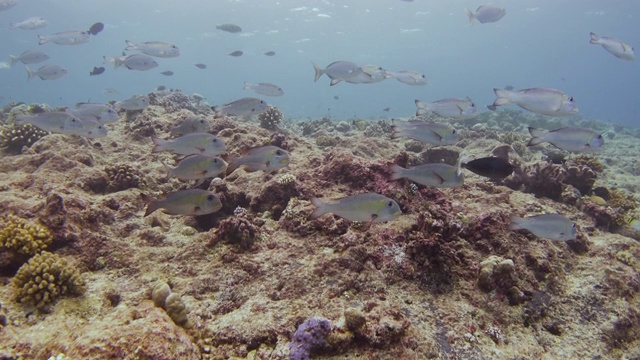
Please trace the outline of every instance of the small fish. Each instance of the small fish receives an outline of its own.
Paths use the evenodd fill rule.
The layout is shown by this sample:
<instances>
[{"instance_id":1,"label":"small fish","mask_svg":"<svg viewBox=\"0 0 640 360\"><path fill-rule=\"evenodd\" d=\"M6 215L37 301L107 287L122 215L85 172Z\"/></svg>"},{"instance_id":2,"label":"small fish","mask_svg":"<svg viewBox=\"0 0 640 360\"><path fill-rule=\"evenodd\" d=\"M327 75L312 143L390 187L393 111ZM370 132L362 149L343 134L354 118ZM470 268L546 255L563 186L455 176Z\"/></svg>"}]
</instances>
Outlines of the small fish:
<instances>
[{"instance_id":1,"label":"small fish","mask_svg":"<svg viewBox=\"0 0 640 360\"><path fill-rule=\"evenodd\" d=\"M440 145L451 145L456 143L460 140L455 129L447 125L438 123L429 123L421 121L410 121L408 122L394 122L391 128L392 132L391 138L396 139L400 137L406 137L429 144Z\"/></svg>"},{"instance_id":2,"label":"small fish","mask_svg":"<svg viewBox=\"0 0 640 360\"><path fill-rule=\"evenodd\" d=\"M93 118L97 119L100 123L105 124L112 123L116 121L119 117L116 110L108 105L97 103L77 103L75 109L69 108L65 109L65 111L70 113L79 118L83 120L87 118Z\"/></svg>"},{"instance_id":3,"label":"small fish","mask_svg":"<svg viewBox=\"0 0 640 360\"><path fill-rule=\"evenodd\" d=\"M390 107L387 107L381 110L384 112L389 112L390 111Z\"/></svg>"},{"instance_id":4,"label":"small fish","mask_svg":"<svg viewBox=\"0 0 640 360\"><path fill-rule=\"evenodd\" d=\"M75 45L90 42L90 36L89 32L80 30L71 30L69 31L61 32L50 35L38 35L40 45L50 42L60 45Z\"/></svg>"},{"instance_id":5,"label":"small fish","mask_svg":"<svg viewBox=\"0 0 640 360\"><path fill-rule=\"evenodd\" d=\"M164 91L166 90L166 86L162 85L160 85L156 87L156 91Z\"/></svg>"},{"instance_id":6,"label":"small fish","mask_svg":"<svg viewBox=\"0 0 640 360\"><path fill-rule=\"evenodd\" d=\"M422 86L427 85L427 79L425 75L421 73L414 71L403 71L391 72L387 71L387 74L402 83L415 86Z\"/></svg>"},{"instance_id":7,"label":"small fish","mask_svg":"<svg viewBox=\"0 0 640 360\"><path fill-rule=\"evenodd\" d=\"M66 112L59 111L43 112L33 116L18 116L15 123L17 125L30 124L39 128L45 131L68 134L69 133L76 133L81 131L83 126L80 119Z\"/></svg>"},{"instance_id":8,"label":"small fish","mask_svg":"<svg viewBox=\"0 0 640 360\"><path fill-rule=\"evenodd\" d=\"M318 80L324 73L331 79L330 86L335 85L341 81L357 76L363 72L361 68L354 63L347 61L337 61L330 64L325 68L323 69L314 63L312 64L314 68L315 72L314 82Z\"/></svg>"},{"instance_id":9,"label":"small fish","mask_svg":"<svg viewBox=\"0 0 640 360\"><path fill-rule=\"evenodd\" d=\"M147 216L159 209L164 209L164 212L171 215L184 215L195 216L209 214L217 211L222 208L222 204L219 198L214 192L198 189L190 189L188 190L181 190L169 193L164 199L152 200L147 206L144 216Z\"/></svg>"},{"instance_id":10,"label":"small fish","mask_svg":"<svg viewBox=\"0 0 640 360\"><path fill-rule=\"evenodd\" d=\"M475 104L468 97L464 99L460 98L451 98L443 99L430 103L425 103L419 100L414 100L417 108L416 116L424 115L430 111L435 113L440 116L447 117L459 120L463 120L475 118L477 116Z\"/></svg>"},{"instance_id":11,"label":"small fish","mask_svg":"<svg viewBox=\"0 0 640 360\"><path fill-rule=\"evenodd\" d=\"M48 21L41 17L32 17L16 23L11 23L9 26L10 29L32 30L44 27L48 25Z\"/></svg>"},{"instance_id":12,"label":"small fish","mask_svg":"<svg viewBox=\"0 0 640 360\"><path fill-rule=\"evenodd\" d=\"M90 76L100 75L100 74L104 73L105 69L104 67L95 67L95 65L93 69L90 73Z\"/></svg>"},{"instance_id":13,"label":"small fish","mask_svg":"<svg viewBox=\"0 0 640 360\"><path fill-rule=\"evenodd\" d=\"M607 51L617 57L621 59L632 61L635 59L634 51L633 47L619 40L613 38L607 37L600 37L592 32L590 34L590 44L596 44L600 45Z\"/></svg>"},{"instance_id":14,"label":"small fish","mask_svg":"<svg viewBox=\"0 0 640 360\"><path fill-rule=\"evenodd\" d=\"M181 180L199 180L197 186L207 178L215 177L226 172L227 166L228 164L222 159L218 157L213 157L205 155L190 155L181 160L176 167L172 168L166 165L165 166L168 178L172 178L175 177Z\"/></svg>"},{"instance_id":15,"label":"small fish","mask_svg":"<svg viewBox=\"0 0 640 360\"><path fill-rule=\"evenodd\" d=\"M125 40L127 47L124 49L127 51L137 50L147 55L156 57L167 58L178 57L180 54L178 47L172 44L166 42L154 41L137 43L127 40Z\"/></svg>"},{"instance_id":16,"label":"small fish","mask_svg":"<svg viewBox=\"0 0 640 360\"><path fill-rule=\"evenodd\" d=\"M575 239L577 231L576 228L576 224L569 219L559 214L543 214L522 218L512 215L510 230L518 230L525 229L529 231L534 235L538 237L547 238L553 240L563 241Z\"/></svg>"},{"instance_id":17,"label":"small fish","mask_svg":"<svg viewBox=\"0 0 640 360\"><path fill-rule=\"evenodd\" d=\"M495 6L489 5L481 5L476 10L475 14L469 9L465 8L470 23L473 24L475 19L482 23L489 23L496 22L506 15L506 9Z\"/></svg>"},{"instance_id":18,"label":"small fish","mask_svg":"<svg viewBox=\"0 0 640 360\"><path fill-rule=\"evenodd\" d=\"M396 164L390 164L391 175L390 180L397 180L405 178L423 185L439 188L450 188L463 186L464 178L459 165L455 166L443 163L432 163L411 167L406 169Z\"/></svg>"},{"instance_id":19,"label":"small fish","mask_svg":"<svg viewBox=\"0 0 640 360\"><path fill-rule=\"evenodd\" d=\"M266 52L262 55L268 56L272 56L276 55L276 52L274 51L268 51Z\"/></svg>"},{"instance_id":20,"label":"small fish","mask_svg":"<svg viewBox=\"0 0 640 360\"><path fill-rule=\"evenodd\" d=\"M226 23L224 24L218 25L217 24L216 29L231 33L238 33L242 31L241 27L237 25L233 24Z\"/></svg>"},{"instance_id":21,"label":"small fish","mask_svg":"<svg viewBox=\"0 0 640 360\"><path fill-rule=\"evenodd\" d=\"M193 65L200 69L206 69L207 67L207 65L202 63L198 63Z\"/></svg>"},{"instance_id":22,"label":"small fish","mask_svg":"<svg viewBox=\"0 0 640 360\"><path fill-rule=\"evenodd\" d=\"M31 80L33 78L37 76L43 80L55 80L64 76L69 72L65 68L55 65L46 65L41 67L36 71L34 71L29 68L25 66L26 71L28 76L27 80Z\"/></svg>"},{"instance_id":23,"label":"small fish","mask_svg":"<svg viewBox=\"0 0 640 360\"><path fill-rule=\"evenodd\" d=\"M335 99L333 100L338 100L341 98L337 95L336 94L333 98Z\"/></svg>"},{"instance_id":24,"label":"small fish","mask_svg":"<svg viewBox=\"0 0 640 360\"><path fill-rule=\"evenodd\" d=\"M246 97L220 106L215 106L211 108L216 114L220 114L238 116L243 116L256 115L262 112L268 108L268 104L263 100L255 98Z\"/></svg>"},{"instance_id":25,"label":"small fish","mask_svg":"<svg viewBox=\"0 0 640 360\"><path fill-rule=\"evenodd\" d=\"M506 85L504 89L508 91L512 91L514 88L514 87L510 85Z\"/></svg>"},{"instance_id":26,"label":"small fish","mask_svg":"<svg viewBox=\"0 0 640 360\"><path fill-rule=\"evenodd\" d=\"M496 99L490 109L494 111L496 107L511 104L515 104L527 110L544 115L555 116L571 116L578 113L578 108L573 97L567 95L559 90L548 88L532 88L515 91L510 91L494 88Z\"/></svg>"},{"instance_id":27,"label":"small fish","mask_svg":"<svg viewBox=\"0 0 640 360\"><path fill-rule=\"evenodd\" d=\"M0 0L0 11L4 11L9 9L11 8L17 4L17 1L15 0Z\"/></svg>"},{"instance_id":28,"label":"small fish","mask_svg":"<svg viewBox=\"0 0 640 360\"><path fill-rule=\"evenodd\" d=\"M250 149L244 156L238 158L234 158L229 161L229 165L226 172L229 174L239 167L243 165L246 171L251 172L261 170L267 172L273 172L281 168L288 166L289 162L289 154L284 150L275 146L268 145Z\"/></svg>"},{"instance_id":29,"label":"small fish","mask_svg":"<svg viewBox=\"0 0 640 360\"><path fill-rule=\"evenodd\" d=\"M169 70L161 72L161 74L166 76L170 76L174 75L174 72Z\"/></svg>"},{"instance_id":30,"label":"small fish","mask_svg":"<svg viewBox=\"0 0 640 360\"><path fill-rule=\"evenodd\" d=\"M376 83L384 80L391 77L387 71L381 67L376 65L364 65L360 67L361 71L356 75L345 80L345 82L356 84L363 84Z\"/></svg>"},{"instance_id":31,"label":"small fish","mask_svg":"<svg viewBox=\"0 0 640 360\"><path fill-rule=\"evenodd\" d=\"M397 202L385 196L374 193L364 193L341 198L330 202L325 202L317 198L312 198L311 201L315 208L309 218L314 219L328 213L332 213L337 216L344 218L350 221L367 222L375 223L393 220L402 214L401 210Z\"/></svg>"},{"instance_id":32,"label":"small fish","mask_svg":"<svg viewBox=\"0 0 640 360\"><path fill-rule=\"evenodd\" d=\"M104 56L104 63L112 63L115 69L124 66L130 70L146 71L158 66L158 63L151 57L147 55L143 54L134 54L126 56L110 57Z\"/></svg>"},{"instance_id":33,"label":"small fish","mask_svg":"<svg viewBox=\"0 0 640 360\"><path fill-rule=\"evenodd\" d=\"M280 96L284 95L283 89L276 85L269 83L249 83L245 82L243 89L250 89L254 91L259 94L267 96Z\"/></svg>"},{"instance_id":34,"label":"small fish","mask_svg":"<svg viewBox=\"0 0 640 360\"><path fill-rule=\"evenodd\" d=\"M155 137L152 138L154 145L152 152L170 151L175 154L186 155L198 154L214 156L222 154L226 152L226 146L222 139L217 138L216 136L208 133L190 133L177 138L169 140L165 140Z\"/></svg>"},{"instance_id":35,"label":"small fish","mask_svg":"<svg viewBox=\"0 0 640 360\"><path fill-rule=\"evenodd\" d=\"M104 24L100 22L97 22L93 24L88 31L90 34L95 36L96 35L101 32L104 28Z\"/></svg>"},{"instance_id":36,"label":"small fish","mask_svg":"<svg viewBox=\"0 0 640 360\"><path fill-rule=\"evenodd\" d=\"M243 51L239 50L235 50L237 51L234 51L228 54L230 56L235 57L239 57L243 55Z\"/></svg>"},{"instance_id":37,"label":"small fish","mask_svg":"<svg viewBox=\"0 0 640 360\"><path fill-rule=\"evenodd\" d=\"M10 55L10 66L13 66L17 62L21 62L24 64L36 64L45 61L49 59L48 55L41 51L27 50L18 56Z\"/></svg>"},{"instance_id":38,"label":"small fish","mask_svg":"<svg viewBox=\"0 0 640 360\"><path fill-rule=\"evenodd\" d=\"M462 162L461 166L466 169L471 171L476 174L485 177L493 179L502 179L507 177L512 174L514 167L506 159L499 157L487 157L483 158L479 158L468 162Z\"/></svg>"},{"instance_id":39,"label":"small fish","mask_svg":"<svg viewBox=\"0 0 640 360\"><path fill-rule=\"evenodd\" d=\"M119 92L116 89L112 88L105 88L103 91L103 93L110 94L116 94Z\"/></svg>"},{"instance_id":40,"label":"small fish","mask_svg":"<svg viewBox=\"0 0 640 360\"><path fill-rule=\"evenodd\" d=\"M176 137L192 133L207 133L212 129L208 120L204 118L193 116L191 116L182 121L180 124L171 129L170 134L172 137Z\"/></svg>"},{"instance_id":41,"label":"small fish","mask_svg":"<svg viewBox=\"0 0 640 360\"><path fill-rule=\"evenodd\" d=\"M550 131L529 127L529 131L532 137L526 146L533 146L542 143L547 142L560 149L572 152L593 152L601 149L604 145L604 140L602 134L593 130L581 127L564 127Z\"/></svg>"},{"instance_id":42,"label":"small fish","mask_svg":"<svg viewBox=\"0 0 640 360\"><path fill-rule=\"evenodd\" d=\"M121 110L134 111L143 110L150 105L149 101L147 97L143 95L135 95L130 98L116 103L115 106L116 109Z\"/></svg>"}]
</instances>

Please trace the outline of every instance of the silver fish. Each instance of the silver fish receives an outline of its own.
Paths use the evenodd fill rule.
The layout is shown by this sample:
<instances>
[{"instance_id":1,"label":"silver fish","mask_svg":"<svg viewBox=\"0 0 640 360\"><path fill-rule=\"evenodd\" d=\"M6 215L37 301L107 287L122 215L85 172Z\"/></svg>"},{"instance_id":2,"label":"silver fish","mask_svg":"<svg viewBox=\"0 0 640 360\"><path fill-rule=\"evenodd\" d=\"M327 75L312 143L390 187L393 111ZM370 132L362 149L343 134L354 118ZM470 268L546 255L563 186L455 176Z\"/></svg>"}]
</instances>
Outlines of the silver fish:
<instances>
[{"instance_id":1,"label":"silver fish","mask_svg":"<svg viewBox=\"0 0 640 360\"><path fill-rule=\"evenodd\" d=\"M565 94L559 90L548 88L532 88L515 91L510 91L494 88L496 99L490 109L494 110L496 107L511 104L515 104L527 110L544 115L555 116L570 116L578 114L578 108L574 98Z\"/></svg>"},{"instance_id":2,"label":"silver fish","mask_svg":"<svg viewBox=\"0 0 640 360\"><path fill-rule=\"evenodd\" d=\"M325 73L331 80L330 85L333 86L341 81L349 79L358 75L362 73L362 69L354 63L347 61L337 61L328 65L324 70L314 63L312 63L315 71L315 75L314 82L318 80Z\"/></svg>"},{"instance_id":3,"label":"silver fish","mask_svg":"<svg viewBox=\"0 0 640 360\"><path fill-rule=\"evenodd\" d=\"M4 11L9 9L11 8L17 4L17 1L15 0L0 0L0 11Z\"/></svg>"},{"instance_id":4,"label":"silver fish","mask_svg":"<svg viewBox=\"0 0 640 360\"><path fill-rule=\"evenodd\" d=\"M621 59L632 61L635 59L634 51L633 47L619 40L613 38L607 37L600 37L592 32L590 34L590 43L600 45L606 50L610 53L617 57Z\"/></svg>"},{"instance_id":5,"label":"silver fish","mask_svg":"<svg viewBox=\"0 0 640 360\"><path fill-rule=\"evenodd\" d=\"M101 123L104 124L115 122L119 117L115 109L114 109L108 105L96 103L78 103L75 108L66 108L65 111L70 113L82 120L89 118L95 119Z\"/></svg>"},{"instance_id":6,"label":"silver fish","mask_svg":"<svg viewBox=\"0 0 640 360\"><path fill-rule=\"evenodd\" d=\"M425 75L421 73L414 71L404 71L390 72L386 72L392 77L402 83L415 86L420 86L427 85L427 79Z\"/></svg>"},{"instance_id":7,"label":"silver fish","mask_svg":"<svg viewBox=\"0 0 640 360\"><path fill-rule=\"evenodd\" d=\"M71 30L69 31L61 32L50 35L38 35L40 45L50 42L60 45L75 45L89 42L91 38L89 32L80 30Z\"/></svg>"},{"instance_id":8,"label":"silver fish","mask_svg":"<svg viewBox=\"0 0 640 360\"><path fill-rule=\"evenodd\" d=\"M245 82L243 89L250 89L254 91L259 94L267 96L280 96L284 95L283 89L276 85L269 83L249 83Z\"/></svg>"},{"instance_id":9,"label":"silver fish","mask_svg":"<svg viewBox=\"0 0 640 360\"><path fill-rule=\"evenodd\" d=\"M180 54L179 48L175 45L165 42L155 41L136 43L126 40L127 47L124 49L128 51L136 50L141 52L147 55L156 57L167 58L178 57Z\"/></svg>"},{"instance_id":10,"label":"silver fish","mask_svg":"<svg viewBox=\"0 0 640 360\"><path fill-rule=\"evenodd\" d=\"M216 28L216 29L231 33L238 33L242 31L241 27L237 25L228 23L226 24L217 25Z\"/></svg>"},{"instance_id":11,"label":"silver fish","mask_svg":"<svg viewBox=\"0 0 640 360\"><path fill-rule=\"evenodd\" d=\"M46 112L31 116L18 116L15 123L17 125L30 124L46 131L65 134L81 132L83 125L81 120L68 113L59 111L54 111L50 112Z\"/></svg>"},{"instance_id":12,"label":"silver fish","mask_svg":"<svg viewBox=\"0 0 640 360\"><path fill-rule=\"evenodd\" d=\"M417 183L427 186L439 188L450 188L463 186L464 177L461 171L460 165L454 166L442 163L433 163L404 168L396 164L389 165L392 173L390 180L397 180L406 178Z\"/></svg>"},{"instance_id":13,"label":"silver fish","mask_svg":"<svg viewBox=\"0 0 640 360\"><path fill-rule=\"evenodd\" d=\"M109 63L113 64L114 68L119 68L120 66L124 66L130 70L146 71L154 68L158 66L158 63L151 57L147 55L143 54L135 54L131 55L115 57L110 57L104 56L104 63Z\"/></svg>"},{"instance_id":14,"label":"silver fish","mask_svg":"<svg viewBox=\"0 0 640 360\"><path fill-rule=\"evenodd\" d=\"M474 24L474 20L477 20L481 23L489 23L496 22L506 15L506 9L495 6L489 5L480 5L474 14L471 10L465 8L470 23Z\"/></svg>"},{"instance_id":15,"label":"silver fish","mask_svg":"<svg viewBox=\"0 0 640 360\"><path fill-rule=\"evenodd\" d=\"M217 211L222 208L222 204L219 198L214 192L198 189L190 189L188 190L181 190L169 193L164 199L153 200L148 203L144 216L147 216L159 209L164 209L164 212L171 215L188 215L193 216L209 214Z\"/></svg>"},{"instance_id":16,"label":"silver fish","mask_svg":"<svg viewBox=\"0 0 640 360\"><path fill-rule=\"evenodd\" d=\"M26 80L30 80L36 76L44 80L55 80L64 76L69 72L65 68L55 65L46 65L41 67L36 71L34 71L29 68L25 66L26 71L28 76Z\"/></svg>"},{"instance_id":17,"label":"silver fish","mask_svg":"<svg viewBox=\"0 0 640 360\"><path fill-rule=\"evenodd\" d=\"M152 152L170 151L176 154L187 155L197 154L214 156L226 152L226 146L222 139L217 138L216 136L208 133L192 133L181 136L175 139L165 140L154 137L152 138L154 145Z\"/></svg>"},{"instance_id":18,"label":"silver fish","mask_svg":"<svg viewBox=\"0 0 640 360\"><path fill-rule=\"evenodd\" d=\"M315 219L325 214L330 213L346 219L350 221L369 222L378 223L393 220L402 214L400 207L395 201L383 195L372 193L365 193L350 196L329 202L325 202L320 199L316 198L311 199L312 204L316 207L310 217L311 219Z\"/></svg>"},{"instance_id":19,"label":"silver fish","mask_svg":"<svg viewBox=\"0 0 640 360\"><path fill-rule=\"evenodd\" d=\"M237 116L241 116L256 115L262 112L267 109L268 105L265 101L260 99L247 97L220 106L216 106L211 109L218 115L220 114Z\"/></svg>"},{"instance_id":20,"label":"silver fish","mask_svg":"<svg viewBox=\"0 0 640 360\"><path fill-rule=\"evenodd\" d=\"M244 54L243 51L239 50L235 50L237 51L234 51L228 54L230 56L235 57L239 57L243 55Z\"/></svg>"},{"instance_id":21,"label":"silver fish","mask_svg":"<svg viewBox=\"0 0 640 360\"><path fill-rule=\"evenodd\" d=\"M130 98L122 101L120 101L115 104L115 108L119 110L135 111L144 109L150 105L149 101L147 97L143 95L135 95Z\"/></svg>"},{"instance_id":22,"label":"silver fish","mask_svg":"<svg viewBox=\"0 0 640 360\"><path fill-rule=\"evenodd\" d=\"M179 162L176 167L172 168L166 165L167 175L170 178L175 177L181 180L195 180L202 181L207 178L211 178L219 175L225 173L228 165L224 160L218 157L214 157L205 155L190 155Z\"/></svg>"},{"instance_id":23,"label":"silver fish","mask_svg":"<svg viewBox=\"0 0 640 360\"><path fill-rule=\"evenodd\" d=\"M511 222L510 229L515 230L526 229L536 236L553 240L563 241L575 239L577 233L576 224L569 219L559 214L544 214L522 218L515 216L511 216Z\"/></svg>"},{"instance_id":24,"label":"silver fish","mask_svg":"<svg viewBox=\"0 0 640 360\"><path fill-rule=\"evenodd\" d=\"M13 66L17 62L21 62L24 64L36 64L45 61L49 59L48 55L41 51L31 50L27 50L18 56L10 55L10 66Z\"/></svg>"},{"instance_id":25,"label":"silver fish","mask_svg":"<svg viewBox=\"0 0 640 360\"><path fill-rule=\"evenodd\" d=\"M108 131L104 125L100 122L94 118L87 118L81 119L82 125L82 129L75 131L64 132L67 134L73 134L90 138L100 138L104 137L108 135Z\"/></svg>"},{"instance_id":26,"label":"silver fish","mask_svg":"<svg viewBox=\"0 0 640 360\"><path fill-rule=\"evenodd\" d=\"M356 75L345 80L345 82L357 84L377 83L391 77L387 71L381 67L376 65L364 65L360 67L362 71Z\"/></svg>"},{"instance_id":27,"label":"silver fish","mask_svg":"<svg viewBox=\"0 0 640 360\"><path fill-rule=\"evenodd\" d=\"M41 17L31 17L19 22L14 23L10 23L9 28L13 29L32 30L44 27L48 25L48 21Z\"/></svg>"},{"instance_id":28,"label":"silver fish","mask_svg":"<svg viewBox=\"0 0 640 360\"><path fill-rule=\"evenodd\" d=\"M471 119L477 116L477 110L472 100L467 97L466 99L458 98L451 98L443 99L430 103L425 103L419 100L414 100L417 108L416 116L421 116L431 111L441 116L460 120Z\"/></svg>"},{"instance_id":29,"label":"silver fish","mask_svg":"<svg viewBox=\"0 0 640 360\"><path fill-rule=\"evenodd\" d=\"M172 137L176 137L184 135L191 133L196 133L198 132L203 133L208 133L211 129L210 123L207 119L193 116L191 116L182 121L180 124L171 129L170 134Z\"/></svg>"},{"instance_id":30,"label":"silver fish","mask_svg":"<svg viewBox=\"0 0 640 360\"><path fill-rule=\"evenodd\" d=\"M244 167L246 171L252 172L261 170L267 172L272 172L284 167L288 166L290 160L288 152L278 147L269 145L250 149L244 156L237 158L232 158L229 162L227 173L231 173L240 166Z\"/></svg>"},{"instance_id":31,"label":"silver fish","mask_svg":"<svg viewBox=\"0 0 640 360\"><path fill-rule=\"evenodd\" d=\"M604 140L601 133L582 127L564 127L550 131L529 127L529 131L532 137L527 146L533 146L542 143L547 142L561 149L572 152L593 152L601 149L604 145Z\"/></svg>"},{"instance_id":32,"label":"silver fish","mask_svg":"<svg viewBox=\"0 0 640 360\"><path fill-rule=\"evenodd\" d=\"M406 137L429 144L438 145L451 145L456 143L460 140L455 129L445 124L433 123L429 123L421 121L410 121L408 122L394 122L391 128L392 132L391 138L394 139L401 137Z\"/></svg>"}]
</instances>

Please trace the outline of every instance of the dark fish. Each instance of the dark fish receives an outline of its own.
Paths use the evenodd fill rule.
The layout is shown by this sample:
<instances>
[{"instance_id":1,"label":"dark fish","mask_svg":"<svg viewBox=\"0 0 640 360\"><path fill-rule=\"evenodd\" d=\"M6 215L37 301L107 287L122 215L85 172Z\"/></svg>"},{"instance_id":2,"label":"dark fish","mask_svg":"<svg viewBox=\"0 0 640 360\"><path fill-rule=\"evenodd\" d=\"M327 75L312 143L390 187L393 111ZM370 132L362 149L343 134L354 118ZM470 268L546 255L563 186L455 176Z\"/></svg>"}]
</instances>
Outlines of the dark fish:
<instances>
[{"instance_id":1,"label":"dark fish","mask_svg":"<svg viewBox=\"0 0 640 360\"><path fill-rule=\"evenodd\" d=\"M486 157L473 160L469 162L460 164L462 167L475 173L481 176L493 179L502 179L508 177L513 172L514 168L506 159L498 157Z\"/></svg>"},{"instance_id":2,"label":"dark fish","mask_svg":"<svg viewBox=\"0 0 640 360\"><path fill-rule=\"evenodd\" d=\"M274 56L276 54L275 51L267 51L269 52L265 52L264 55L267 56Z\"/></svg>"},{"instance_id":3,"label":"dark fish","mask_svg":"<svg viewBox=\"0 0 640 360\"><path fill-rule=\"evenodd\" d=\"M228 24L223 24L216 26L216 30L217 29L231 33L238 33L242 31L241 27L237 25L233 24L230 24L226 23Z\"/></svg>"},{"instance_id":4,"label":"dark fish","mask_svg":"<svg viewBox=\"0 0 640 360\"><path fill-rule=\"evenodd\" d=\"M96 35L101 32L104 28L104 24L100 22L97 22L91 26L88 32L93 35Z\"/></svg>"},{"instance_id":5,"label":"dark fish","mask_svg":"<svg viewBox=\"0 0 640 360\"><path fill-rule=\"evenodd\" d=\"M206 69L207 67L207 65L202 63L197 63L199 64L195 64L196 67L200 69Z\"/></svg>"},{"instance_id":6,"label":"dark fish","mask_svg":"<svg viewBox=\"0 0 640 360\"><path fill-rule=\"evenodd\" d=\"M339 100L339 96L337 95L336 94L333 98L336 100Z\"/></svg>"},{"instance_id":7,"label":"dark fish","mask_svg":"<svg viewBox=\"0 0 640 360\"><path fill-rule=\"evenodd\" d=\"M381 111L388 112L390 111L390 107L387 107L385 108Z\"/></svg>"},{"instance_id":8,"label":"dark fish","mask_svg":"<svg viewBox=\"0 0 640 360\"><path fill-rule=\"evenodd\" d=\"M166 86L162 85L158 85L160 86L157 86L156 90L158 91L162 91L166 90Z\"/></svg>"},{"instance_id":9,"label":"dark fish","mask_svg":"<svg viewBox=\"0 0 640 360\"><path fill-rule=\"evenodd\" d=\"M172 71L165 71L161 72L161 74L166 76L170 76L174 75L174 72Z\"/></svg>"},{"instance_id":10,"label":"dark fish","mask_svg":"<svg viewBox=\"0 0 640 360\"><path fill-rule=\"evenodd\" d=\"M511 91L515 88L514 87L510 85L506 85L508 86L505 86L505 90Z\"/></svg>"},{"instance_id":11,"label":"dark fish","mask_svg":"<svg viewBox=\"0 0 640 360\"><path fill-rule=\"evenodd\" d=\"M95 67L95 65L93 69L90 73L90 76L98 75L104 73L105 69L104 67Z\"/></svg>"},{"instance_id":12,"label":"dark fish","mask_svg":"<svg viewBox=\"0 0 640 360\"><path fill-rule=\"evenodd\" d=\"M243 55L243 51L239 50L235 50L237 51L234 51L228 54L229 56L238 57L242 56Z\"/></svg>"}]
</instances>

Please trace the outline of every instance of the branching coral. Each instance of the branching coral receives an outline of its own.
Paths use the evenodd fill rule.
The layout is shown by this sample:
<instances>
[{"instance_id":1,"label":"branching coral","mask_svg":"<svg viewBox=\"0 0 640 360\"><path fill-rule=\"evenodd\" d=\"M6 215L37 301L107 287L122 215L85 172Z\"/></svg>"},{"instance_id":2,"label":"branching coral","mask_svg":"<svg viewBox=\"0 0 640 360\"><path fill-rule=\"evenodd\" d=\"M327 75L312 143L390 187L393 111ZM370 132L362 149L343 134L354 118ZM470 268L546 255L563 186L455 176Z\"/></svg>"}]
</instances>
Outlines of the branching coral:
<instances>
[{"instance_id":1,"label":"branching coral","mask_svg":"<svg viewBox=\"0 0 640 360\"><path fill-rule=\"evenodd\" d=\"M114 191L119 191L131 188L140 188L146 185L143 174L138 170L127 164L119 164L105 167L105 171L108 175L109 180L108 185L109 190Z\"/></svg>"},{"instance_id":2,"label":"branching coral","mask_svg":"<svg viewBox=\"0 0 640 360\"><path fill-rule=\"evenodd\" d=\"M210 243L210 246L221 240L231 244L237 245L242 249L246 250L251 248L255 242L260 236L259 228L250 221L249 216L245 213L225 219L221 222Z\"/></svg>"},{"instance_id":3,"label":"branching coral","mask_svg":"<svg viewBox=\"0 0 640 360\"><path fill-rule=\"evenodd\" d=\"M8 153L16 154L20 153L23 147L29 147L41 138L49 134L49 133L31 125L27 124L25 125L14 125L7 127L0 131L0 148L4 148Z\"/></svg>"},{"instance_id":4,"label":"branching coral","mask_svg":"<svg viewBox=\"0 0 640 360\"><path fill-rule=\"evenodd\" d=\"M6 267L19 266L29 258L34 255L39 253L47 248L52 241L52 234L48 229L42 226L28 222L21 218L11 215L6 219L0 232L0 267Z\"/></svg>"},{"instance_id":5,"label":"branching coral","mask_svg":"<svg viewBox=\"0 0 640 360\"><path fill-rule=\"evenodd\" d=\"M260 126L266 129L271 130L276 130L281 122L283 118L283 114L278 108L273 106L269 106L265 111L258 115L258 119L260 123Z\"/></svg>"}]
</instances>

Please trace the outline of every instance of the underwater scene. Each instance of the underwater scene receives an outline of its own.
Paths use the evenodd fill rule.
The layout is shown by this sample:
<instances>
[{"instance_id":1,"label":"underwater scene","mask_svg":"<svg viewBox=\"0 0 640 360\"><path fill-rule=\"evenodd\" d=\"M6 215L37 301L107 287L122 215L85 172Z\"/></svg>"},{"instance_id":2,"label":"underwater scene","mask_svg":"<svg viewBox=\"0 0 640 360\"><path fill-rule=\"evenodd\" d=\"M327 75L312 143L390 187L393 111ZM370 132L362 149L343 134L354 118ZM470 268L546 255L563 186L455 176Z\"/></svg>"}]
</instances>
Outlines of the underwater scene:
<instances>
[{"instance_id":1,"label":"underwater scene","mask_svg":"<svg viewBox=\"0 0 640 360\"><path fill-rule=\"evenodd\" d=\"M137 0L0 0L0 359L179 359L640 359L640 135L638 107L640 76L633 46L640 43L640 2L582 0L478 1L464 0Z\"/></svg>"}]
</instances>

